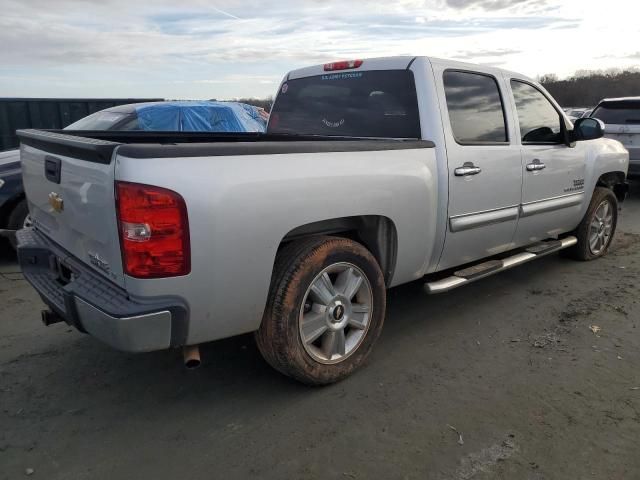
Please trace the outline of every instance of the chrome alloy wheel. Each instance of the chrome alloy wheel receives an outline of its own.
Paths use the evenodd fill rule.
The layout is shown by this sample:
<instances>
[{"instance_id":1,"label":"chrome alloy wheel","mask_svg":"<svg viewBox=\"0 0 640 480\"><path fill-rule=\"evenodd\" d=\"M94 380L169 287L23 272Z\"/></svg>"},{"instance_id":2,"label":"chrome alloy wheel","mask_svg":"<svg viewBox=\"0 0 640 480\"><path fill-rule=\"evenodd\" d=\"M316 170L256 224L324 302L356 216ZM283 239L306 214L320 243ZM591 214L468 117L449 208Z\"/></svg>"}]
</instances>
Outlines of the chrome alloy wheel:
<instances>
[{"instance_id":1,"label":"chrome alloy wheel","mask_svg":"<svg viewBox=\"0 0 640 480\"><path fill-rule=\"evenodd\" d=\"M304 296L299 316L299 330L302 343L307 353L316 361L326 364L339 363L355 352L364 339L368 330L372 311L373 299L371 285L363 272L351 263L336 263L325 268L312 281Z\"/></svg>"},{"instance_id":2,"label":"chrome alloy wheel","mask_svg":"<svg viewBox=\"0 0 640 480\"><path fill-rule=\"evenodd\" d=\"M613 227L613 210L609 201L606 200L601 202L596 209L589 228L589 247L592 254L597 255L601 253L608 245L610 240Z\"/></svg>"}]
</instances>

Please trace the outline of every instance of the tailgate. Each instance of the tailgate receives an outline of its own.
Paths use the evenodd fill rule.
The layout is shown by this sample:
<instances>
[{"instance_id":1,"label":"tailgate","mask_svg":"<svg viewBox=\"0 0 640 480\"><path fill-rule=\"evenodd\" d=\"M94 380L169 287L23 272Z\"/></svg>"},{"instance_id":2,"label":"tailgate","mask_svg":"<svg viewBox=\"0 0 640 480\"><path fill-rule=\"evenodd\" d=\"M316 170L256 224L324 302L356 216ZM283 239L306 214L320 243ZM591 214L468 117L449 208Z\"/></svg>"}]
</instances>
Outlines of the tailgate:
<instances>
[{"instance_id":1,"label":"tailgate","mask_svg":"<svg viewBox=\"0 0 640 480\"><path fill-rule=\"evenodd\" d=\"M22 130L17 132L21 142L21 158L24 186L34 226L76 258L120 286L124 286L124 280L118 232L114 191L114 171L113 152L119 143L35 130Z\"/></svg>"}]
</instances>

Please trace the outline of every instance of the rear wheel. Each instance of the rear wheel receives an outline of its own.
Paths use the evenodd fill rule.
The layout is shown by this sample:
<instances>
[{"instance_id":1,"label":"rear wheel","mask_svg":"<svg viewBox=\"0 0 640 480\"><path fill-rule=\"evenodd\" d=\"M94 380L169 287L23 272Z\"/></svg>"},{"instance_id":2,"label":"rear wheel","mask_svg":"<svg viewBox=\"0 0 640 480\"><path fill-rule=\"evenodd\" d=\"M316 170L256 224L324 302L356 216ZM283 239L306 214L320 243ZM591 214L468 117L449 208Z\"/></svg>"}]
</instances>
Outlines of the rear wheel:
<instances>
[{"instance_id":1,"label":"rear wheel","mask_svg":"<svg viewBox=\"0 0 640 480\"><path fill-rule=\"evenodd\" d=\"M574 258L581 260L590 260L606 255L616 230L618 211L618 204L616 196L610 189L602 187L596 187L588 209L582 221L574 233L579 242L567 252Z\"/></svg>"},{"instance_id":2,"label":"rear wheel","mask_svg":"<svg viewBox=\"0 0 640 480\"><path fill-rule=\"evenodd\" d=\"M21 200L14 208L9 215L7 226L8 230L17 230L31 226L31 222L29 214L28 207L26 200ZM17 245L17 241L13 235L9 239L12 247L16 249Z\"/></svg>"},{"instance_id":3,"label":"rear wheel","mask_svg":"<svg viewBox=\"0 0 640 480\"><path fill-rule=\"evenodd\" d=\"M272 280L270 296L261 326L256 335L258 347L267 362L281 372L307 384L328 384L345 378L365 361L381 331L385 314L386 293L383 276L375 259L361 244L348 239L333 237L320 237L293 243L286 247L278 254Z\"/></svg>"}]
</instances>

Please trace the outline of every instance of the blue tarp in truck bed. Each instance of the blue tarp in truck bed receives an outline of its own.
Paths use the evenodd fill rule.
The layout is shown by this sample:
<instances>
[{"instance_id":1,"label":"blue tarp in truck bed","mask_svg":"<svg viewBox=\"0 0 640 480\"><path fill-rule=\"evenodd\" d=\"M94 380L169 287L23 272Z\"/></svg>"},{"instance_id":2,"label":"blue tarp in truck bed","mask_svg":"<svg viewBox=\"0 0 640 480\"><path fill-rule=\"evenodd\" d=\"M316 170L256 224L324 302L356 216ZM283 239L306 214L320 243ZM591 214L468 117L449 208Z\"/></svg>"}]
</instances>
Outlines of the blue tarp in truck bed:
<instances>
[{"instance_id":1,"label":"blue tarp in truck bed","mask_svg":"<svg viewBox=\"0 0 640 480\"><path fill-rule=\"evenodd\" d=\"M260 116L259 111L256 107L236 102L194 101L160 103L136 107L136 112L140 129L147 131L219 132L264 132L267 123Z\"/></svg>"}]
</instances>

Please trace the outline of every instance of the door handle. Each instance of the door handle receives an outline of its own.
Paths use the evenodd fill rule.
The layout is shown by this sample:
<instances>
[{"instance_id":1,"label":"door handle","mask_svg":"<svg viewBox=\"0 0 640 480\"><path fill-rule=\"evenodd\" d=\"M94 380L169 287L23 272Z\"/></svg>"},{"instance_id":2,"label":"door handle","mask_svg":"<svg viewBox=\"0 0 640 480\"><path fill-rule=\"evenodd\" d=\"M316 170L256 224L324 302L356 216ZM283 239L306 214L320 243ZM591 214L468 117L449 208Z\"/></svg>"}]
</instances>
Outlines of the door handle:
<instances>
[{"instance_id":1,"label":"door handle","mask_svg":"<svg viewBox=\"0 0 640 480\"><path fill-rule=\"evenodd\" d=\"M481 172L481 168L474 165L473 162L465 162L462 167L455 168L454 172L455 176L466 176L479 174Z\"/></svg>"},{"instance_id":2,"label":"door handle","mask_svg":"<svg viewBox=\"0 0 640 480\"><path fill-rule=\"evenodd\" d=\"M59 158L46 155L45 158L44 171L45 169L45 177L52 182L57 184L61 184L61 161Z\"/></svg>"},{"instance_id":3,"label":"door handle","mask_svg":"<svg viewBox=\"0 0 640 480\"><path fill-rule=\"evenodd\" d=\"M532 162L526 165L526 170L529 171L538 171L543 170L547 166L538 159L534 159Z\"/></svg>"}]
</instances>

